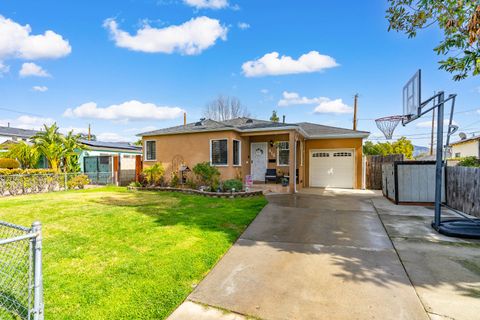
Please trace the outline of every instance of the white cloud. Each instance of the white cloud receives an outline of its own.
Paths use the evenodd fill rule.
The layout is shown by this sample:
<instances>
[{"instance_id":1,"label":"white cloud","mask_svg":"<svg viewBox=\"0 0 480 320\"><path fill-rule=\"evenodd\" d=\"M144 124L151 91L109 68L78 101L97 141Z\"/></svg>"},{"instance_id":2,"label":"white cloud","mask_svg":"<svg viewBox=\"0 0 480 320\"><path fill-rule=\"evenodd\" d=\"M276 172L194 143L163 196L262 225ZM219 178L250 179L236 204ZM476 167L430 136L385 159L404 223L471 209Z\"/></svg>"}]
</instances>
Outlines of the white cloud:
<instances>
[{"instance_id":1,"label":"white cloud","mask_svg":"<svg viewBox=\"0 0 480 320\"><path fill-rule=\"evenodd\" d=\"M432 124L432 121L430 120L428 121L424 121L416 123L416 127L423 128L431 128ZM447 119L445 119L444 122L444 128L446 128L449 124L449 120ZM459 125L454 121L451 123L454 125ZM434 127L436 127L436 120L435 123Z\"/></svg>"},{"instance_id":2,"label":"white cloud","mask_svg":"<svg viewBox=\"0 0 480 320\"><path fill-rule=\"evenodd\" d=\"M239 29L244 30L248 29L250 28L250 24L243 22L239 22L237 25Z\"/></svg>"},{"instance_id":3,"label":"white cloud","mask_svg":"<svg viewBox=\"0 0 480 320\"><path fill-rule=\"evenodd\" d=\"M48 87L44 86L33 86L32 89L33 91L42 92L46 92L48 89Z\"/></svg>"},{"instance_id":4,"label":"white cloud","mask_svg":"<svg viewBox=\"0 0 480 320\"><path fill-rule=\"evenodd\" d=\"M95 119L127 121L130 120L158 120L173 119L179 117L183 114L184 110L178 107L158 106L152 103L144 103L135 100L131 100L117 105L112 105L102 108L97 106L96 102L91 102L85 103L75 108L68 108L64 113L64 117L79 118L88 118Z\"/></svg>"},{"instance_id":5,"label":"white cloud","mask_svg":"<svg viewBox=\"0 0 480 320\"><path fill-rule=\"evenodd\" d=\"M10 67L6 65L2 62L0 60L0 77L4 76L2 75L9 72L10 68Z\"/></svg>"},{"instance_id":6,"label":"white cloud","mask_svg":"<svg viewBox=\"0 0 480 320\"><path fill-rule=\"evenodd\" d=\"M319 72L329 68L332 68L338 66L334 58L327 55L323 55L316 51L310 51L310 52L302 55L296 60L289 56L284 55L280 57L278 52L273 52L265 54L262 58L255 60L245 62L242 66L243 73L247 77L256 77L274 75L280 75L306 73Z\"/></svg>"},{"instance_id":7,"label":"white cloud","mask_svg":"<svg viewBox=\"0 0 480 320\"><path fill-rule=\"evenodd\" d=\"M263 94L268 94L269 92L269 90L267 89L262 89L259 91Z\"/></svg>"},{"instance_id":8,"label":"white cloud","mask_svg":"<svg viewBox=\"0 0 480 320\"><path fill-rule=\"evenodd\" d=\"M40 66L34 63L30 62L26 63L23 63L20 72L19 70L19 75L22 77L36 76L39 77L49 77L50 75L49 73Z\"/></svg>"},{"instance_id":9,"label":"white cloud","mask_svg":"<svg viewBox=\"0 0 480 320\"><path fill-rule=\"evenodd\" d=\"M117 22L113 19L106 19L103 26L108 29L115 43L119 47L126 48L131 50L152 53L169 53L178 52L185 55L194 55L199 54L204 50L214 45L218 39L226 40L228 28L221 25L219 20L209 18L202 16L190 20L180 25L174 25L163 28L156 28L146 25L139 29L134 36L118 28Z\"/></svg>"},{"instance_id":10,"label":"white cloud","mask_svg":"<svg viewBox=\"0 0 480 320\"><path fill-rule=\"evenodd\" d=\"M88 132L88 128L84 127L77 127L69 126L67 127L60 127L59 131L63 134L67 134L71 131L73 131L74 134L87 134Z\"/></svg>"},{"instance_id":11,"label":"white cloud","mask_svg":"<svg viewBox=\"0 0 480 320\"><path fill-rule=\"evenodd\" d=\"M50 58L59 58L68 55L71 51L71 47L68 41L66 40L60 35L48 29L44 34L32 35L31 32L31 28L28 24L23 26L15 22L0 15L0 60L8 58L19 58L33 60L33 59Z\"/></svg>"},{"instance_id":12,"label":"white cloud","mask_svg":"<svg viewBox=\"0 0 480 320\"><path fill-rule=\"evenodd\" d=\"M51 118L31 116L27 115L23 115L15 119L0 119L0 126L7 126L9 123L11 127L26 129L33 129L38 130L42 128L44 124L51 125L56 121Z\"/></svg>"},{"instance_id":13,"label":"white cloud","mask_svg":"<svg viewBox=\"0 0 480 320\"><path fill-rule=\"evenodd\" d=\"M197 9L220 9L225 8L229 5L227 0L184 0L183 2L187 5L194 7Z\"/></svg>"},{"instance_id":14,"label":"white cloud","mask_svg":"<svg viewBox=\"0 0 480 320\"><path fill-rule=\"evenodd\" d=\"M328 102L330 99L326 97L317 97L313 98L301 97L298 93L294 92L283 91L282 96L282 100L281 98L278 102L278 106L283 107L294 105L306 105L319 104L323 102Z\"/></svg>"},{"instance_id":15,"label":"white cloud","mask_svg":"<svg viewBox=\"0 0 480 320\"><path fill-rule=\"evenodd\" d=\"M125 142L130 140L132 140L128 138L121 135L117 133L111 132L106 132L97 134L96 133L96 137L98 141L113 142Z\"/></svg>"},{"instance_id":16,"label":"white cloud","mask_svg":"<svg viewBox=\"0 0 480 320\"><path fill-rule=\"evenodd\" d=\"M146 127L138 128L129 128L124 130L125 133L134 133L136 134L140 132L144 132L153 131L157 129L157 127L153 126L144 126Z\"/></svg>"},{"instance_id":17,"label":"white cloud","mask_svg":"<svg viewBox=\"0 0 480 320\"><path fill-rule=\"evenodd\" d=\"M328 99L330 100L321 102L320 103L314 110L314 113L334 113L338 114L351 113L353 112L353 108L344 103L343 103L342 99L338 99L332 100Z\"/></svg>"}]
</instances>

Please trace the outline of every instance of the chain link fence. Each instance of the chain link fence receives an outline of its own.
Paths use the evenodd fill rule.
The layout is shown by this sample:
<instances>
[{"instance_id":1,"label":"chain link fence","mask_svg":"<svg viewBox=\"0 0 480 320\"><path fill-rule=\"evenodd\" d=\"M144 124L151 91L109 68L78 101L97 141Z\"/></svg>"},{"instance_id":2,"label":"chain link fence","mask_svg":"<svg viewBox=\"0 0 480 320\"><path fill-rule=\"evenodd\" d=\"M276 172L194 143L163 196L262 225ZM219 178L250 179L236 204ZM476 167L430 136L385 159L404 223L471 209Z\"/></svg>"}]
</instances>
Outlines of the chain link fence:
<instances>
[{"instance_id":1,"label":"chain link fence","mask_svg":"<svg viewBox=\"0 0 480 320\"><path fill-rule=\"evenodd\" d=\"M44 318L42 272L42 245L41 224L36 222L29 228L0 221L0 319L11 320L16 319L41 320Z\"/></svg>"}]
</instances>

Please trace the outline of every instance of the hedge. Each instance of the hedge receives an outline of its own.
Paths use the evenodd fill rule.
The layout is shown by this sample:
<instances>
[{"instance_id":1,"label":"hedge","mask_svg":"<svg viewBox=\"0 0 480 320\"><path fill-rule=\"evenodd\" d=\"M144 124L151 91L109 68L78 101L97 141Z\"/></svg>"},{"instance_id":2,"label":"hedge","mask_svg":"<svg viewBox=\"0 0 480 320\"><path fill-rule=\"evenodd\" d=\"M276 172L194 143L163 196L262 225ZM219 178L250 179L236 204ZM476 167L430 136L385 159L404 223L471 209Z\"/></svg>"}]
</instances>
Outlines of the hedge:
<instances>
[{"instance_id":1,"label":"hedge","mask_svg":"<svg viewBox=\"0 0 480 320\"><path fill-rule=\"evenodd\" d=\"M0 168L12 169L16 169L20 167L20 163L17 160L8 158L0 158Z\"/></svg>"}]
</instances>

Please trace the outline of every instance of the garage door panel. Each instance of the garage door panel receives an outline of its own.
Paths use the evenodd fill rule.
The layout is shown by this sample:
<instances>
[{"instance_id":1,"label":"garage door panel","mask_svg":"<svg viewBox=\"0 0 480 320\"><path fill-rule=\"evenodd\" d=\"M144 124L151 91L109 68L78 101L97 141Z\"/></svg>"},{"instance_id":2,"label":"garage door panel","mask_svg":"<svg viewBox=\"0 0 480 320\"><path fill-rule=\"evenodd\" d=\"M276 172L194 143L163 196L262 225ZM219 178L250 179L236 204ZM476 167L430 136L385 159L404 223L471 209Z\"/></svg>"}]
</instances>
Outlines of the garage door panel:
<instances>
[{"instance_id":1,"label":"garage door panel","mask_svg":"<svg viewBox=\"0 0 480 320\"><path fill-rule=\"evenodd\" d=\"M310 186L315 187L328 187L353 188L354 174L354 154L352 150L344 149L334 149L332 150L312 150L310 154Z\"/></svg>"}]
</instances>

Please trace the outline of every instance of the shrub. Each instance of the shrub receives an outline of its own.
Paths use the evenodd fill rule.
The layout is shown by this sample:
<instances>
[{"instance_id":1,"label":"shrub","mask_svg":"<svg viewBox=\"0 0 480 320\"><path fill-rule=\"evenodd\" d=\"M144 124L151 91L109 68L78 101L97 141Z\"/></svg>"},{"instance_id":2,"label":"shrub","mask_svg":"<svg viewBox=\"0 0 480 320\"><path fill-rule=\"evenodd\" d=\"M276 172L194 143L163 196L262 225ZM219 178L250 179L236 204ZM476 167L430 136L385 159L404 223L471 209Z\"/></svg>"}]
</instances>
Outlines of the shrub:
<instances>
[{"instance_id":1,"label":"shrub","mask_svg":"<svg viewBox=\"0 0 480 320\"><path fill-rule=\"evenodd\" d=\"M142 185L140 182L134 181L130 183L129 186L130 187L138 188L143 186Z\"/></svg>"},{"instance_id":2,"label":"shrub","mask_svg":"<svg viewBox=\"0 0 480 320\"><path fill-rule=\"evenodd\" d=\"M474 156L469 156L464 158L456 165L460 166L469 167L480 167L480 160L478 159Z\"/></svg>"},{"instance_id":3,"label":"shrub","mask_svg":"<svg viewBox=\"0 0 480 320\"><path fill-rule=\"evenodd\" d=\"M67 182L67 185L69 189L83 189L86 184L87 186L90 182L87 175L78 175L71 179Z\"/></svg>"},{"instance_id":4,"label":"shrub","mask_svg":"<svg viewBox=\"0 0 480 320\"><path fill-rule=\"evenodd\" d=\"M17 160L8 158L0 158L0 168L9 169L16 169L20 167L20 163Z\"/></svg>"},{"instance_id":5,"label":"shrub","mask_svg":"<svg viewBox=\"0 0 480 320\"><path fill-rule=\"evenodd\" d=\"M229 192L233 190L231 189L235 189L235 191L241 191L243 188L243 184L241 180L237 179L231 179L223 182L223 189L225 192Z\"/></svg>"},{"instance_id":6,"label":"shrub","mask_svg":"<svg viewBox=\"0 0 480 320\"><path fill-rule=\"evenodd\" d=\"M161 183L165 170L162 164L158 163L150 167L144 169L143 172L147 184L152 185L157 185Z\"/></svg>"},{"instance_id":7,"label":"shrub","mask_svg":"<svg viewBox=\"0 0 480 320\"><path fill-rule=\"evenodd\" d=\"M193 189L197 189L198 187L198 185L196 181L192 178L188 178L186 181L186 186L187 184L188 188Z\"/></svg>"},{"instance_id":8,"label":"shrub","mask_svg":"<svg viewBox=\"0 0 480 320\"><path fill-rule=\"evenodd\" d=\"M193 171L201 185L209 186L212 191L216 191L219 185L219 181L220 173L216 167L211 166L209 162L203 162L197 164L193 167Z\"/></svg>"},{"instance_id":9,"label":"shrub","mask_svg":"<svg viewBox=\"0 0 480 320\"><path fill-rule=\"evenodd\" d=\"M170 182L170 187L176 188L176 186L177 188L179 184L179 180L178 173L176 172L172 172Z\"/></svg>"}]
</instances>

